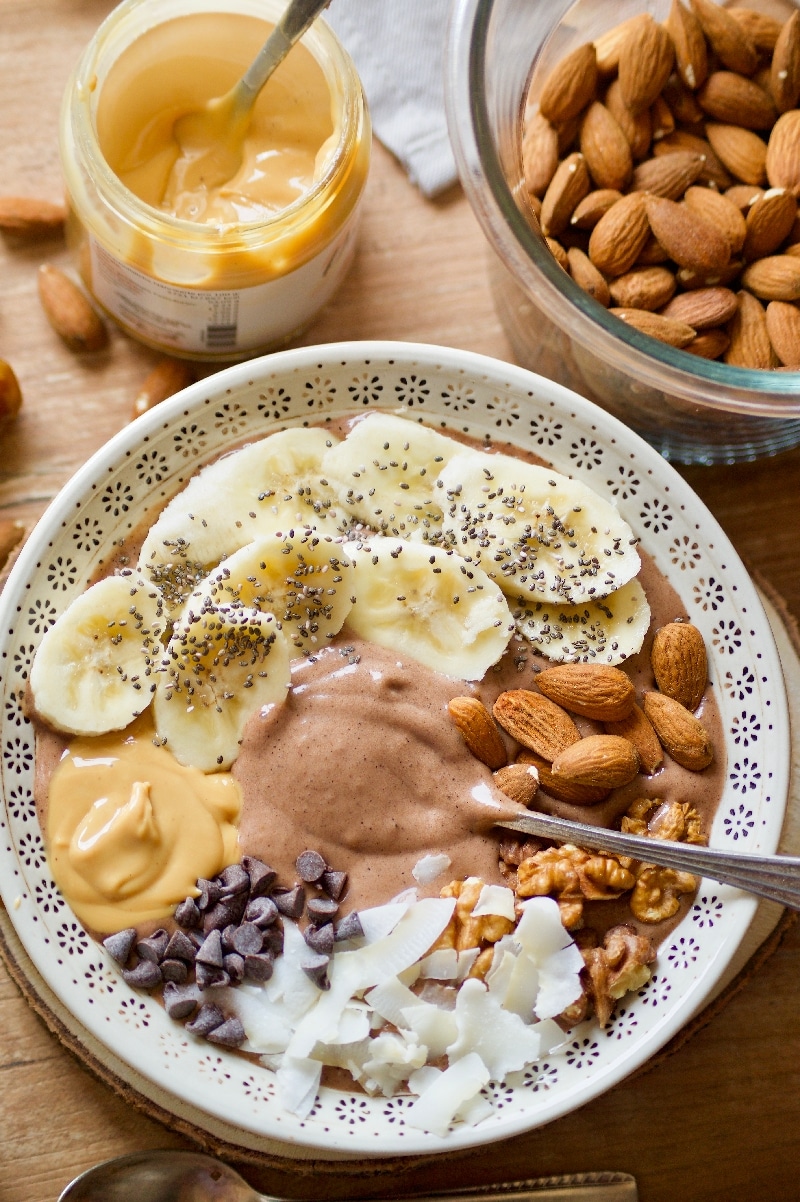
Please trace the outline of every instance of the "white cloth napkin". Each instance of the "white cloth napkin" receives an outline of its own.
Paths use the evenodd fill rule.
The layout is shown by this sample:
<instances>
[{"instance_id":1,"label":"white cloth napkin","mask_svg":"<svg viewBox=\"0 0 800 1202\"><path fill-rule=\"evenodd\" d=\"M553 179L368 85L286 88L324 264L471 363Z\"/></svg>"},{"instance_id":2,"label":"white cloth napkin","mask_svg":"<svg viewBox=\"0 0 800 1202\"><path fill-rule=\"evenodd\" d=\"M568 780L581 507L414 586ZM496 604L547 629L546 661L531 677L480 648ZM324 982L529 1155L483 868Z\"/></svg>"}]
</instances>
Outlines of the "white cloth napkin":
<instances>
[{"instance_id":1,"label":"white cloth napkin","mask_svg":"<svg viewBox=\"0 0 800 1202\"><path fill-rule=\"evenodd\" d=\"M400 161L411 179L424 195L431 198L456 182L457 171L447 129L444 94L444 60L449 0L334 0L323 15L354 59L370 108L375 135Z\"/></svg>"}]
</instances>

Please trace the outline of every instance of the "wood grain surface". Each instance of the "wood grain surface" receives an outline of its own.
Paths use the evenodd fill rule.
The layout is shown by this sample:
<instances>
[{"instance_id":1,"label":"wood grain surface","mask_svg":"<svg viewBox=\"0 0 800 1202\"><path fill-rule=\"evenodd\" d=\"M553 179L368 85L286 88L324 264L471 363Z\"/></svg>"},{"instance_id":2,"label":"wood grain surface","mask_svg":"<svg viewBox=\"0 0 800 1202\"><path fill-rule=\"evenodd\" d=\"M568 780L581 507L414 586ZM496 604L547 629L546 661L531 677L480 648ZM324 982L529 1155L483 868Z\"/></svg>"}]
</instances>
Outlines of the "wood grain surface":
<instances>
[{"instance_id":1,"label":"wood grain surface","mask_svg":"<svg viewBox=\"0 0 800 1202\"><path fill-rule=\"evenodd\" d=\"M797 925L720 1014L674 1055L580 1110L536 1133L451 1159L369 1178L340 1169L310 1183L293 1172L245 1170L259 1188L288 1197L340 1198L393 1197L424 1184L441 1188L552 1173L607 1168L635 1173L643 1202L769 1199L775 1202L800 1197L796 1165L800 1110L800 931ZM494 313L487 283L485 241L462 193L457 188L436 202L423 201L388 154L376 145L357 262L339 295L301 341L307 344L345 339L390 338L442 344L510 358L509 346ZM69 265L60 240L27 243L0 240L0 355L13 363L25 397L17 424L0 437L0 515L33 524L55 493L91 453L128 421L138 388L158 356L114 331L108 351L81 359L67 350L47 324L37 300L36 271L41 262ZM103 1158L142 1148L188 1146L188 1141L143 1116L88 1073L41 1024L0 964L0 1202L52 1202L71 1177ZM78 54L111 6L106 0L0 0L0 192L60 198L61 188L57 146L58 111L67 76ZM742 557L778 591L795 617L800 617L800 450L742 467L688 468L683 473L725 528Z\"/></svg>"}]
</instances>

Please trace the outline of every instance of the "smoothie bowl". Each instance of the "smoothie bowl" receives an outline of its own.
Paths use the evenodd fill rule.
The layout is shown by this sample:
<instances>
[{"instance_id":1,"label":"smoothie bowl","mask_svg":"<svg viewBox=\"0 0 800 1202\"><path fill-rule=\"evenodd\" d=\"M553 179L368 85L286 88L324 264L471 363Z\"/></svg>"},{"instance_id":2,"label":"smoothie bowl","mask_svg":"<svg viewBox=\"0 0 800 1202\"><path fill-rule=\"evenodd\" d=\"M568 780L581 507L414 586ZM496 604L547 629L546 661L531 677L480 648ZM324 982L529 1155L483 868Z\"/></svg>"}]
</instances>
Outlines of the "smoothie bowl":
<instances>
[{"instance_id":1,"label":"smoothie bowl","mask_svg":"<svg viewBox=\"0 0 800 1202\"><path fill-rule=\"evenodd\" d=\"M654 836L767 854L777 847L788 791L788 716L779 660L756 590L715 520L663 459L613 418L558 385L516 367L464 352L402 343L351 343L289 351L235 367L194 385L122 431L74 477L34 530L2 594L2 897L34 969L119 1077L172 1112L243 1147L333 1158L430 1153L495 1141L553 1120L609 1088L659 1050L709 999L754 918L755 900L733 889L625 859L514 837L494 824L527 806Z\"/></svg>"}]
</instances>

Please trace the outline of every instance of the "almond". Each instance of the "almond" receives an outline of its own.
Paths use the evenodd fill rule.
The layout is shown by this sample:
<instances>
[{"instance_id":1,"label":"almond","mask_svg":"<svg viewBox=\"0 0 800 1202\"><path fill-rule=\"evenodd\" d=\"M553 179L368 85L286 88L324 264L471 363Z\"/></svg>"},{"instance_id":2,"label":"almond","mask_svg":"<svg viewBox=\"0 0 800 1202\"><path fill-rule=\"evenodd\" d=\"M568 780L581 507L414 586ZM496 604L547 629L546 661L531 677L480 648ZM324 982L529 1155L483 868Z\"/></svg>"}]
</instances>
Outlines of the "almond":
<instances>
[{"instance_id":1,"label":"almond","mask_svg":"<svg viewBox=\"0 0 800 1202\"><path fill-rule=\"evenodd\" d=\"M594 44L588 43L578 47L557 62L545 80L539 99L539 111L552 125L557 125L577 116L594 97L597 79L597 61Z\"/></svg>"},{"instance_id":2,"label":"almond","mask_svg":"<svg viewBox=\"0 0 800 1202\"><path fill-rule=\"evenodd\" d=\"M608 311L640 332L657 340L680 349L686 346L694 340L696 332L691 326L643 309L611 307Z\"/></svg>"},{"instance_id":3,"label":"almond","mask_svg":"<svg viewBox=\"0 0 800 1202\"><path fill-rule=\"evenodd\" d=\"M757 50L768 53L772 53L782 28L781 21L767 14L748 7L730 7L727 12L735 19L753 42Z\"/></svg>"},{"instance_id":4,"label":"almond","mask_svg":"<svg viewBox=\"0 0 800 1202\"><path fill-rule=\"evenodd\" d=\"M691 6L695 13L711 47L725 67L745 75L752 75L758 67L759 58L758 51L752 38L742 25L723 8L712 0L691 0Z\"/></svg>"},{"instance_id":5,"label":"almond","mask_svg":"<svg viewBox=\"0 0 800 1202\"><path fill-rule=\"evenodd\" d=\"M734 184L725 191L724 195L728 199L745 215L758 198L764 194L764 189L746 184Z\"/></svg>"},{"instance_id":6,"label":"almond","mask_svg":"<svg viewBox=\"0 0 800 1202\"><path fill-rule=\"evenodd\" d=\"M64 204L38 198L14 196L0 196L0 229L17 235L33 237L51 235L62 230L66 217L66 209Z\"/></svg>"},{"instance_id":7,"label":"almond","mask_svg":"<svg viewBox=\"0 0 800 1202\"><path fill-rule=\"evenodd\" d=\"M690 353L711 360L716 359L725 354L730 345L730 337L724 329L717 328L706 331L700 332L694 340L682 349Z\"/></svg>"},{"instance_id":8,"label":"almond","mask_svg":"<svg viewBox=\"0 0 800 1202\"><path fill-rule=\"evenodd\" d=\"M493 775L494 782L497 788L512 800L524 806L529 807L539 788L539 774L535 765L518 762L498 769Z\"/></svg>"},{"instance_id":9,"label":"almond","mask_svg":"<svg viewBox=\"0 0 800 1202\"><path fill-rule=\"evenodd\" d=\"M704 157L694 151L675 151L670 153L651 158L639 164L634 170L630 187L631 191L649 192L654 195L676 200L700 177L704 167Z\"/></svg>"},{"instance_id":10,"label":"almond","mask_svg":"<svg viewBox=\"0 0 800 1202\"><path fill-rule=\"evenodd\" d=\"M623 197L607 211L591 232L588 251L591 261L604 275L615 276L621 275L632 267L649 236L650 232L645 205L645 194L633 193Z\"/></svg>"},{"instance_id":11,"label":"almond","mask_svg":"<svg viewBox=\"0 0 800 1202\"><path fill-rule=\"evenodd\" d=\"M743 288L764 300L794 301L800 299L800 259L787 255L771 255L749 264L742 273L741 282Z\"/></svg>"},{"instance_id":12,"label":"almond","mask_svg":"<svg viewBox=\"0 0 800 1202\"><path fill-rule=\"evenodd\" d=\"M722 287L712 287L679 293L661 311L661 315L675 321L683 322L698 331L710 329L724 324L732 318L737 308L736 294L730 289Z\"/></svg>"},{"instance_id":13,"label":"almond","mask_svg":"<svg viewBox=\"0 0 800 1202\"><path fill-rule=\"evenodd\" d=\"M777 188L768 190L750 206L746 219L746 236L743 249L745 259L750 261L771 255L788 236L794 225L798 211L796 197L789 191Z\"/></svg>"},{"instance_id":14,"label":"almond","mask_svg":"<svg viewBox=\"0 0 800 1202\"><path fill-rule=\"evenodd\" d=\"M781 115L771 130L765 157L765 173L771 187L787 188L796 195L800 194L800 110L795 109Z\"/></svg>"},{"instance_id":15,"label":"almond","mask_svg":"<svg viewBox=\"0 0 800 1202\"><path fill-rule=\"evenodd\" d=\"M39 269L38 284L39 295L45 313L52 327L73 351L96 351L106 346L108 339L106 327L84 294L70 278L57 268L43 264Z\"/></svg>"},{"instance_id":16,"label":"almond","mask_svg":"<svg viewBox=\"0 0 800 1202\"><path fill-rule=\"evenodd\" d=\"M585 253L579 247L570 247L567 251L567 257L570 274L577 285L607 309L611 299L608 285L604 277L597 269Z\"/></svg>"},{"instance_id":17,"label":"almond","mask_svg":"<svg viewBox=\"0 0 800 1202\"><path fill-rule=\"evenodd\" d=\"M771 128L777 117L777 111L771 98L754 82L742 75L729 71L718 71L711 74L698 93L698 101L703 111L717 121L741 126L753 130L765 130Z\"/></svg>"},{"instance_id":18,"label":"almond","mask_svg":"<svg viewBox=\"0 0 800 1202\"><path fill-rule=\"evenodd\" d=\"M532 751L523 751L516 762L532 765L537 769L540 789L555 799L569 804L582 806L595 804L607 797L609 789L593 785L587 785L554 776L550 763Z\"/></svg>"},{"instance_id":19,"label":"almond","mask_svg":"<svg viewBox=\"0 0 800 1202\"><path fill-rule=\"evenodd\" d=\"M654 236L650 234L636 261L635 267L656 266L666 263L669 259L669 255Z\"/></svg>"},{"instance_id":20,"label":"almond","mask_svg":"<svg viewBox=\"0 0 800 1202\"><path fill-rule=\"evenodd\" d=\"M453 722L460 733L467 747L473 756L492 770L499 769L507 764L507 754L504 741L486 706L478 698L467 696L452 698L448 705L448 709Z\"/></svg>"},{"instance_id":21,"label":"almond","mask_svg":"<svg viewBox=\"0 0 800 1202\"><path fill-rule=\"evenodd\" d=\"M759 301L747 291L740 291L737 296L737 312L729 323L727 329L730 339L730 343L724 355L724 361L732 365L755 369L767 370L774 366L775 358L767 330L765 312Z\"/></svg>"},{"instance_id":22,"label":"almond","mask_svg":"<svg viewBox=\"0 0 800 1202\"><path fill-rule=\"evenodd\" d=\"M678 129L672 134L658 142L654 148L654 154L658 156L680 150L691 150L705 158L703 170L698 178L698 182L709 184L722 191L733 183L731 176L720 160L707 140L683 129Z\"/></svg>"},{"instance_id":23,"label":"almond","mask_svg":"<svg viewBox=\"0 0 800 1202\"><path fill-rule=\"evenodd\" d=\"M580 149L584 156L590 175L598 188L623 190L629 182L633 168L632 156L629 144L617 121L606 107L597 100L588 106L581 123L579 137Z\"/></svg>"},{"instance_id":24,"label":"almond","mask_svg":"<svg viewBox=\"0 0 800 1202\"><path fill-rule=\"evenodd\" d=\"M630 678L620 669L608 665L596 664L563 664L545 669L538 674L536 682L540 691L547 697L570 712L584 717L601 721L616 721L628 716L635 702L635 690Z\"/></svg>"},{"instance_id":25,"label":"almond","mask_svg":"<svg viewBox=\"0 0 800 1202\"><path fill-rule=\"evenodd\" d=\"M647 692L644 697L643 706L645 714L651 722L664 749L675 762L691 771L699 771L707 767L713 760L713 751L708 734L701 722L681 703L661 692Z\"/></svg>"},{"instance_id":26,"label":"almond","mask_svg":"<svg viewBox=\"0 0 800 1202\"><path fill-rule=\"evenodd\" d=\"M507 691L500 694L493 707L494 717L507 732L521 745L551 762L558 754L580 738L580 734L573 720L565 710L542 694L521 689Z\"/></svg>"},{"instance_id":27,"label":"almond","mask_svg":"<svg viewBox=\"0 0 800 1202\"><path fill-rule=\"evenodd\" d=\"M642 19L631 28L620 49L618 68L618 76L623 97L628 108L635 114L642 112L654 102L670 75L674 61L674 46L668 31L648 14L642 14Z\"/></svg>"},{"instance_id":28,"label":"almond","mask_svg":"<svg viewBox=\"0 0 800 1202\"><path fill-rule=\"evenodd\" d=\"M134 401L132 408L132 418L137 417L194 382L195 374L191 366L188 362L165 356L159 361L148 375Z\"/></svg>"},{"instance_id":29,"label":"almond","mask_svg":"<svg viewBox=\"0 0 800 1202\"><path fill-rule=\"evenodd\" d=\"M635 704L630 714L627 718L615 723L604 723L606 733L622 736L632 743L638 752L641 770L650 776L659 769L663 762L662 748L652 724L639 706Z\"/></svg>"},{"instance_id":30,"label":"almond","mask_svg":"<svg viewBox=\"0 0 800 1202\"><path fill-rule=\"evenodd\" d=\"M618 71L621 49L626 39L645 18L645 14L637 14L616 25L594 40L598 73L604 75L614 74Z\"/></svg>"},{"instance_id":31,"label":"almond","mask_svg":"<svg viewBox=\"0 0 800 1202\"><path fill-rule=\"evenodd\" d=\"M701 25L695 13L687 8L677 0L673 0L666 22L666 27L672 38L675 49L676 64L680 77L689 89L695 90L703 84L707 75L707 46Z\"/></svg>"},{"instance_id":32,"label":"almond","mask_svg":"<svg viewBox=\"0 0 800 1202\"><path fill-rule=\"evenodd\" d=\"M656 97L651 107L652 137L655 143L674 132L676 125L675 117L663 93Z\"/></svg>"},{"instance_id":33,"label":"almond","mask_svg":"<svg viewBox=\"0 0 800 1202\"><path fill-rule=\"evenodd\" d=\"M767 177L766 163L767 157L767 144L754 132L735 125L709 122L706 126L706 136L717 156L727 170L737 179L748 184L763 185ZM771 181L776 186L784 186L776 181Z\"/></svg>"},{"instance_id":34,"label":"almond","mask_svg":"<svg viewBox=\"0 0 800 1202\"><path fill-rule=\"evenodd\" d=\"M546 236L545 241L553 256L565 272L569 272L569 266L567 252L558 240Z\"/></svg>"},{"instance_id":35,"label":"almond","mask_svg":"<svg viewBox=\"0 0 800 1202\"><path fill-rule=\"evenodd\" d=\"M573 212L577 205L589 192L591 184L584 156L578 152L574 152L561 161L543 197L540 222L543 234L556 237L566 229Z\"/></svg>"},{"instance_id":36,"label":"almond","mask_svg":"<svg viewBox=\"0 0 800 1202\"><path fill-rule=\"evenodd\" d=\"M800 310L793 304L780 301L771 301L766 307L766 327L774 351L780 361L786 368L800 368Z\"/></svg>"},{"instance_id":37,"label":"almond","mask_svg":"<svg viewBox=\"0 0 800 1202\"><path fill-rule=\"evenodd\" d=\"M670 622L656 632L651 650L651 664L656 682L660 691L678 701L690 711L696 710L702 700L708 681L708 663L704 639L698 628L689 622Z\"/></svg>"},{"instance_id":38,"label":"almond","mask_svg":"<svg viewBox=\"0 0 800 1202\"><path fill-rule=\"evenodd\" d=\"M670 299L675 291L676 283L673 272L659 265L634 269L611 281L609 288L611 298L617 307L650 310L661 309Z\"/></svg>"},{"instance_id":39,"label":"almond","mask_svg":"<svg viewBox=\"0 0 800 1202\"><path fill-rule=\"evenodd\" d=\"M18 379L12 367L6 360L0 359L0 431L15 419L21 408L23 400L22 394Z\"/></svg>"},{"instance_id":40,"label":"almond","mask_svg":"<svg viewBox=\"0 0 800 1202\"><path fill-rule=\"evenodd\" d=\"M682 125L697 126L703 121L704 117L703 111L697 101L696 94L686 86L677 75L673 74L667 82L661 96L668 106L674 119L673 126L677 123Z\"/></svg>"},{"instance_id":41,"label":"almond","mask_svg":"<svg viewBox=\"0 0 800 1202\"><path fill-rule=\"evenodd\" d=\"M577 205L570 220L570 225L581 230L591 230L616 201L621 199L621 192L613 189L597 189L588 193L586 197Z\"/></svg>"},{"instance_id":42,"label":"almond","mask_svg":"<svg viewBox=\"0 0 800 1202\"><path fill-rule=\"evenodd\" d=\"M684 201L689 209L714 224L727 239L732 255L742 250L746 235L746 227L745 220L740 210L725 196L708 187L689 187L685 193Z\"/></svg>"},{"instance_id":43,"label":"almond","mask_svg":"<svg viewBox=\"0 0 800 1202\"><path fill-rule=\"evenodd\" d=\"M730 258L730 246L726 238L712 223L686 207L662 197L648 196L646 200L646 213L652 232L674 261L682 267L709 274L719 271L726 266Z\"/></svg>"},{"instance_id":44,"label":"almond","mask_svg":"<svg viewBox=\"0 0 800 1202\"><path fill-rule=\"evenodd\" d=\"M557 132L541 113L533 114L526 124L522 147L522 160L526 188L530 194L539 197L543 196L555 173L559 160L558 137Z\"/></svg>"},{"instance_id":45,"label":"almond","mask_svg":"<svg viewBox=\"0 0 800 1202\"><path fill-rule=\"evenodd\" d=\"M634 114L625 102L618 78L609 85L605 98L606 106L617 122L628 141L633 159L638 160L644 158L650 148L652 137L652 122L649 108L638 114Z\"/></svg>"},{"instance_id":46,"label":"almond","mask_svg":"<svg viewBox=\"0 0 800 1202\"><path fill-rule=\"evenodd\" d=\"M770 86L777 110L782 114L796 107L800 96L800 13L796 9L784 24L775 44L770 72Z\"/></svg>"},{"instance_id":47,"label":"almond","mask_svg":"<svg viewBox=\"0 0 800 1202\"><path fill-rule=\"evenodd\" d=\"M8 519L0 519L0 572L5 568L12 553L21 542L25 533L25 527L22 523Z\"/></svg>"},{"instance_id":48,"label":"almond","mask_svg":"<svg viewBox=\"0 0 800 1202\"><path fill-rule=\"evenodd\" d=\"M618 735L599 734L587 736L560 753L553 762L551 768L553 779L566 780L571 783L610 790L626 785L638 775L640 764L638 752L630 741Z\"/></svg>"}]
</instances>

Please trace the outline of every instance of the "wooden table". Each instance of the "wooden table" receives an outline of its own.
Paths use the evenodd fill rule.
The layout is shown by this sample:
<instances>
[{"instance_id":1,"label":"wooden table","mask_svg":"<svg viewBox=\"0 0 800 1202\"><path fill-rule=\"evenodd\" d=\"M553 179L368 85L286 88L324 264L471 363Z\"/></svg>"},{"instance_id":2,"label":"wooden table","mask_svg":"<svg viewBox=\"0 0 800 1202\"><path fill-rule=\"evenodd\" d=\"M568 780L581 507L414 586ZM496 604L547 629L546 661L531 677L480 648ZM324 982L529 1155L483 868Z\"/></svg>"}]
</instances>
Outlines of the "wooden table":
<instances>
[{"instance_id":1,"label":"wooden table","mask_svg":"<svg viewBox=\"0 0 800 1202\"><path fill-rule=\"evenodd\" d=\"M715 1019L675 1054L567 1118L512 1142L371 1182L342 1170L309 1187L293 1173L249 1172L260 1188L278 1193L349 1199L380 1193L391 1197L428 1181L443 1188L471 1182L611 1167L636 1174L643 1202L767 1198L772 1202L798 1198L796 1161L800 1113L800 927L794 926L775 952ZM480 230L459 188L435 202L423 201L388 154L376 145L359 256L341 294L303 338L305 344L355 338L390 338L444 344L510 358L509 346L494 313L486 279L487 250ZM0 437L0 515L32 523L80 463L129 420L132 399L157 356L114 332L109 351L85 360L71 354L51 331L39 307L35 273L40 262L69 263L58 240L24 245L0 244L0 353L16 368L25 403L17 425ZM143 1148L190 1146L186 1140L140 1114L82 1068L36 1018L0 963L0 1202L51 1202L72 1176L104 1158ZM70 65L112 5L105 0L0 0L0 191L58 198L61 192L56 118ZM800 617L800 560L797 528L800 494L799 449L753 465L684 471L726 530L744 559L780 593L795 617Z\"/></svg>"}]
</instances>

